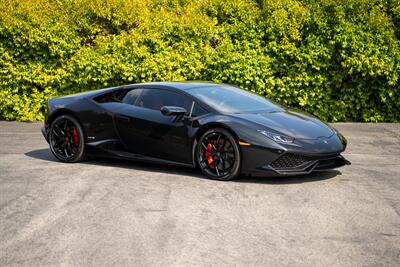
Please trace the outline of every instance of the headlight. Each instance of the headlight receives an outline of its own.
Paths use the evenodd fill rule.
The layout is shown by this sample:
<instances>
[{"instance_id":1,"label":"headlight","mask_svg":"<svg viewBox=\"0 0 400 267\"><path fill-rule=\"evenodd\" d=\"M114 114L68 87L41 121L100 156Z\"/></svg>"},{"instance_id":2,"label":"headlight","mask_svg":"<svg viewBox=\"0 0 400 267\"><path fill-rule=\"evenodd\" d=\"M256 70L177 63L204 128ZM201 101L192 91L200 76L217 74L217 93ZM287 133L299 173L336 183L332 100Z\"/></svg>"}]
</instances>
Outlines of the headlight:
<instances>
[{"instance_id":1,"label":"headlight","mask_svg":"<svg viewBox=\"0 0 400 267\"><path fill-rule=\"evenodd\" d=\"M258 130L258 132L278 143L285 144L289 144L293 143L294 139L293 137L288 136L281 134L270 132L263 130Z\"/></svg>"}]
</instances>

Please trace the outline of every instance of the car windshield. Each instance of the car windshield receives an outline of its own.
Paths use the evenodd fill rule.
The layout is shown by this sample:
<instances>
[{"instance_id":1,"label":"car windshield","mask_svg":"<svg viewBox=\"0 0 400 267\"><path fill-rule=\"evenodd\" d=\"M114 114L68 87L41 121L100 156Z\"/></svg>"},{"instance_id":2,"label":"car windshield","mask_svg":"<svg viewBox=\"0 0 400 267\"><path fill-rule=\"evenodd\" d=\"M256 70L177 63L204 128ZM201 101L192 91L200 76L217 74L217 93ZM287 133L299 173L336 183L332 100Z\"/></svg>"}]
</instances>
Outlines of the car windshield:
<instances>
[{"instance_id":1,"label":"car windshield","mask_svg":"<svg viewBox=\"0 0 400 267\"><path fill-rule=\"evenodd\" d=\"M187 92L191 94L204 102L216 110L225 113L245 113L259 111L268 111L272 110L279 109L277 106L265 98L249 92L230 86L207 86L205 87L200 87L188 89Z\"/></svg>"}]
</instances>

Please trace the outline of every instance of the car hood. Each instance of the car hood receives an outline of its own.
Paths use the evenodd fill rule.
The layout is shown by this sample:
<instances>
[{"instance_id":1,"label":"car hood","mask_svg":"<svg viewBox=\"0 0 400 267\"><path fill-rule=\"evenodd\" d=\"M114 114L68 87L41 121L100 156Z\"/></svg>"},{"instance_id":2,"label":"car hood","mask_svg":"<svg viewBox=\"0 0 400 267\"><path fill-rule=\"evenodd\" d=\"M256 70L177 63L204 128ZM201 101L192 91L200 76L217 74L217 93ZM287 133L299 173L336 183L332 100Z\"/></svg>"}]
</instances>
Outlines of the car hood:
<instances>
[{"instance_id":1,"label":"car hood","mask_svg":"<svg viewBox=\"0 0 400 267\"><path fill-rule=\"evenodd\" d=\"M299 139L315 139L329 137L334 134L333 130L325 124L316 119L298 112L287 110L280 111L251 113L232 114L232 116L257 124L256 126L261 130L267 130L264 128L268 128L274 131Z\"/></svg>"}]
</instances>

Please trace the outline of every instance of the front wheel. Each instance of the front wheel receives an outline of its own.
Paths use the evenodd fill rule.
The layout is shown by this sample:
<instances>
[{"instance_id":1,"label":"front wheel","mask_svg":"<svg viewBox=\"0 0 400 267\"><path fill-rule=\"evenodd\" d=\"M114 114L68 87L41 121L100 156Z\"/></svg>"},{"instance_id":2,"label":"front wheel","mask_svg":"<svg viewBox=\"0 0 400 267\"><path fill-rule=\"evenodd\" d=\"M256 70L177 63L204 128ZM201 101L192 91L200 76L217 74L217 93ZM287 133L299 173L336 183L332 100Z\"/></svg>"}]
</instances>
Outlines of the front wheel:
<instances>
[{"instance_id":1,"label":"front wheel","mask_svg":"<svg viewBox=\"0 0 400 267\"><path fill-rule=\"evenodd\" d=\"M49 135L49 142L50 148L52 152L56 158L63 162L77 162L83 160L85 156L84 134L82 128L77 120L71 116L67 115L63 115L58 117L51 123Z\"/></svg>"},{"instance_id":2,"label":"front wheel","mask_svg":"<svg viewBox=\"0 0 400 267\"><path fill-rule=\"evenodd\" d=\"M240 166L241 160L239 147L233 135L225 129L220 128L216 128L207 131L201 136L196 149L196 158L198 165L203 173L209 178L219 180L231 180L237 177L240 173Z\"/></svg>"}]
</instances>

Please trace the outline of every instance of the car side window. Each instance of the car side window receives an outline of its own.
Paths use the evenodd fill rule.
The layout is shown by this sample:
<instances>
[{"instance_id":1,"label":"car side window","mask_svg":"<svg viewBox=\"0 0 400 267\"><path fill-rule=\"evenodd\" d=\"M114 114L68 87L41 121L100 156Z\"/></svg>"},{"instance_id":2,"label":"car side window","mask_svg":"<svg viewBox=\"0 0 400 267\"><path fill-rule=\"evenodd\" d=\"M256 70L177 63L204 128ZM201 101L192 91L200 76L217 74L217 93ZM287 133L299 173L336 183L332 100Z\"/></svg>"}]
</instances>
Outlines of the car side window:
<instances>
[{"instance_id":1,"label":"car side window","mask_svg":"<svg viewBox=\"0 0 400 267\"><path fill-rule=\"evenodd\" d=\"M191 116L194 117L195 117L207 114L209 112L203 108L196 102L195 101Z\"/></svg>"},{"instance_id":2,"label":"car side window","mask_svg":"<svg viewBox=\"0 0 400 267\"><path fill-rule=\"evenodd\" d=\"M142 92L144 90L140 89L133 89L126 94L122 100L122 103L133 105L135 105L136 101L137 101L139 96Z\"/></svg>"},{"instance_id":3,"label":"car side window","mask_svg":"<svg viewBox=\"0 0 400 267\"><path fill-rule=\"evenodd\" d=\"M175 106L182 107L186 109L188 113L190 112L192 101L190 98L178 93L166 90L160 89L142 89L142 92L137 100L136 99L135 105L141 107L147 108L155 110L160 110L162 106Z\"/></svg>"}]
</instances>

